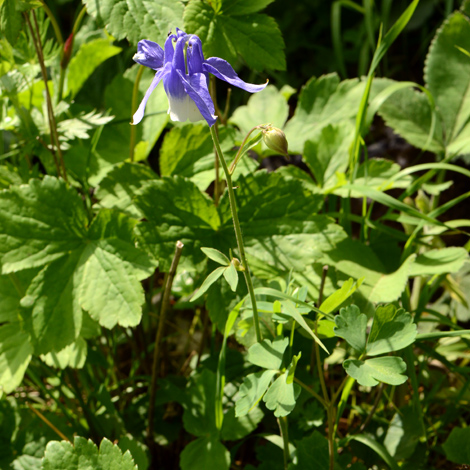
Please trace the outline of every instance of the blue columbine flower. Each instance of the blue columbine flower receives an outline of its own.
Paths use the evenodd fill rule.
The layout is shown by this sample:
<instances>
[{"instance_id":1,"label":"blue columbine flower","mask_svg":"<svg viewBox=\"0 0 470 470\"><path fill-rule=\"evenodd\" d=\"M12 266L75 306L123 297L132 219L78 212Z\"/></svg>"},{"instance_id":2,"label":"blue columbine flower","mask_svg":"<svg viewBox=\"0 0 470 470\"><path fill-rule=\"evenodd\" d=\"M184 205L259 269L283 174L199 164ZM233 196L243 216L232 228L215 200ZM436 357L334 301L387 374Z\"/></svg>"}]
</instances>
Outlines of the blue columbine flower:
<instances>
[{"instance_id":1,"label":"blue columbine flower","mask_svg":"<svg viewBox=\"0 0 470 470\"><path fill-rule=\"evenodd\" d=\"M170 34L165 42L164 49L155 42L148 40L143 40L138 43L138 51L133 58L135 62L153 69L157 72L133 118L132 124L137 124L142 120L147 102L151 94L161 80L168 98L170 118L174 121L189 121L194 122L205 119L211 127L216 121L214 106L208 88L209 79L208 74L210 73L234 86L241 88L252 93L258 92L265 88L267 84L257 85L247 83L240 79L229 63L222 59L215 57L204 59L201 41L198 36L187 34L177 28L177 34ZM187 60L185 60L184 50L187 42Z\"/></svg>"}]
</instances>

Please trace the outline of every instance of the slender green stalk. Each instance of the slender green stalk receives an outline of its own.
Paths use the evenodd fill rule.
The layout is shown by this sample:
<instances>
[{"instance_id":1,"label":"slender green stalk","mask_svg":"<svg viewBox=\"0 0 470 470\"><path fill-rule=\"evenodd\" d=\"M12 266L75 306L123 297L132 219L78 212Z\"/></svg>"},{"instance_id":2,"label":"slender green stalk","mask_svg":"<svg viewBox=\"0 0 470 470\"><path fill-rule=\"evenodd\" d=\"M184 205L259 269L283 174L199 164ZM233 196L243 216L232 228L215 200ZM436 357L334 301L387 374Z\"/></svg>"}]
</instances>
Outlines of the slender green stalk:
<instances>
[{"instance_id":1,"label":"slender green stalk","mask_svg":"<svg viewBox=\"0 0 470 470\"><path fill-rule=\"evenodd\" d=\"M299 385L306 391L319 401L325 408L326 410L328 407L328 403L318 394L310 387L298 379L299 378L294 377L294 382L295 382Z\"/></svg>"},{"instance_id":2,"label":"slender green stalk","mask_svg":"<svg viewBox=\"0 0 470 470\"><path fill-rule=\"evenodd\" d=\"M257 341L260 342L262 338L256 301L253 285L246 257L238 215L234 191L230 172L221 149L214 126L211 126L210 130L213 141L216 148L217 154L224 171L227 184L230 205L237 243L240 258L247 287L250 297L252 305L254 325Z\"/></svg>"},{"instance_id":3,"label":"slender green stalk","mask_svg":"<svg viewBox=\"0 0 470 470\"><path fill-rule=\"evenodd\" d=\"M287 417L286 416L278 418L278 422L282 439L283 439L283 445L284 465L284 469L287 470L290 458L289 444L288 429L288 424Z\"/></svg>"},{"instance_id":4,"label":"slender green stalk","mask_svg":"<svg viewBox=\"0 0 470 470\"><path fill-rule=\"evenodd\" d=\"M152 372L149 396L148 422L147 433L148 442L151 447L153 446L153 430L154 418L155 400L157 376L158 376L157 370L160 351L160 344L162 339L166 312L168 308L170 300L171 289L173 281L182 251L184 245L181 241L177 241L176 244L175 252L170 269L166 277L157 331L155 339Z\"/></svg>"},{"instance_id":5,"label":"slender green stalk","mask_svg":"<svg viewBox=\"0 0 470 470\"><path fill-rule=\"evenodd\" d=\"M52 12L44 0L40 0L43 8L52 24L56 37L56 38L62 48L64 41L58 23Z\"/></svg>"},{"instance_id":6,"label":"slender green stalk","mask_svg":"<svg viewBox=\"0 0 470 470\"><path fill-rule=\"evenodd\" d=\"M134 84L132 98L131 111L132 117L137 109L137 102L138 96L139 86L143 72L145 68L143 65L140 65ZM136 135L136 126L132 125L130 132L130 152L129 157L131 162L135 161L134 160L134 156Z\"/></svg>"}]
</instances>

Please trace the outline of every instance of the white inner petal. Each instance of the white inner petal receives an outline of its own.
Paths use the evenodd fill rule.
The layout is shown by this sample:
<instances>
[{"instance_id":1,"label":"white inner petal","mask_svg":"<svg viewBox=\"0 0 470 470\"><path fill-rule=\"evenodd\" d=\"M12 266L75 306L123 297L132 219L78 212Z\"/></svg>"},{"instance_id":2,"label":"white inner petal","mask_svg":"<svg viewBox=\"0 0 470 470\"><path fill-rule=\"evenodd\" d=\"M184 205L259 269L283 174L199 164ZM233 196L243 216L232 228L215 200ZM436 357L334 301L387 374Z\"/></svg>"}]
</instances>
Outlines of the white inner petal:
<instances>
[{"instance_id":1,"label":"white inner petal","mask_svg":"<svg viewBox=\"0 0 470 470\"><path fill-rule=\"evenodd\" d=\"M136 60L140 60L142 61L147 59L145 58L147 58L145 54L141 52L134 53L133 60L138 61Z\"/></svg>"},{"instance_id":2,"label":"white inner petal","mask_svg":"<svg viewBox=\"0 0 470 470\"><path fill-rule=\"evenodd\" d=\"M179 98L168 96L169 104L169 108L168 112L172 121L176 121L183 122L187 120L192 122L196 122L204 119L202 115L193 100L188 95L184 94L183 98Z\"/></svg>"}]
</instances>

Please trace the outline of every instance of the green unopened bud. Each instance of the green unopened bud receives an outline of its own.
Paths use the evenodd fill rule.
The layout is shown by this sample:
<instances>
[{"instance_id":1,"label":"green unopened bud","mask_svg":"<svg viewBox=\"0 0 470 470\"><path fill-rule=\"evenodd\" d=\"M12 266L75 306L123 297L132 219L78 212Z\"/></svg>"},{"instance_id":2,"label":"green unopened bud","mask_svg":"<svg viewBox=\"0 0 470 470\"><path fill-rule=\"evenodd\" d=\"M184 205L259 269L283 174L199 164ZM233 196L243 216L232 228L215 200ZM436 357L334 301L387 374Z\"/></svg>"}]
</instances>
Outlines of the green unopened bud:
<instances>
[{"instance_id":1,"label":"green unopened bud","mask_svg":"<svg viewBox=\"0 0 470 470\"><path fill-rule=\"evenodd\" d=\"M234 266L237 271L244 271L244 268L240 262L237 258L233 257L231 261L231 262Z\"/></svg>"},{"instance_id":2,"label":"green unopened bud","mask_svg":"<svg viewBox=\"0 0 470 470\"><path fill-rule=\"evenodd\" d=\"M270 126L263 130L263 139L265 143L270 149L275 151L289 158L288 151L288 145L286 137L284 132L280 129L275 127Z\"/></svg>"}]
</instances>

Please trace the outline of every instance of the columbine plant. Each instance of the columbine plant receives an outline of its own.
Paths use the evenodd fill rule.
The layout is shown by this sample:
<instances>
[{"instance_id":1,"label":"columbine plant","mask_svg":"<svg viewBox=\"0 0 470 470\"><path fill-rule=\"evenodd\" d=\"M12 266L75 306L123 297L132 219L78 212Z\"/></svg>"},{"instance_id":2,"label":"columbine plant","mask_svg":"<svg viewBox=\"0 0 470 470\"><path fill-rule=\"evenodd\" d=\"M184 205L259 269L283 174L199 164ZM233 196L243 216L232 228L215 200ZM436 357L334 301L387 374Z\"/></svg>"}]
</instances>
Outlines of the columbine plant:
<instances>
[{"instance_id":1,"label":"columbine plant","mask_svg":"<svg viewBox=\"0 0 470 470\"><path fill-rule=\"evenodd\" d=\"M258 85L247 83L241 80L228 62L220 58L214 57L205 59L202 50L201 38L195 35L190 35L177 28L175 34L170 34L165 42L164 48L154 42L147 40L143 40L138 43L138 51L134 56L134 60L141 65L149 67L157 71L154 78L133 118L133 124L139 123L143 117L147 101L159 82L163 81L164 88L168 98L170 118L174 121L187 121L196 122L204 119L208 123L217 154L225 174L236 238L242 267L250 297L253 310L253 317L257 340L262 341L254 290L246 258L231 177L233 171L229 169L220 147L217 135L213 127L217 119L215 115L215 107L209 92L209 73L235 86L252 93L258 92L264 89L267 84ZM186 60L184 54L186 45ZM239 155L243 154L240 149Z\"/></svg>"}]
</instances>

